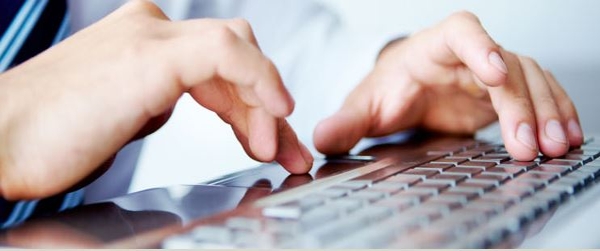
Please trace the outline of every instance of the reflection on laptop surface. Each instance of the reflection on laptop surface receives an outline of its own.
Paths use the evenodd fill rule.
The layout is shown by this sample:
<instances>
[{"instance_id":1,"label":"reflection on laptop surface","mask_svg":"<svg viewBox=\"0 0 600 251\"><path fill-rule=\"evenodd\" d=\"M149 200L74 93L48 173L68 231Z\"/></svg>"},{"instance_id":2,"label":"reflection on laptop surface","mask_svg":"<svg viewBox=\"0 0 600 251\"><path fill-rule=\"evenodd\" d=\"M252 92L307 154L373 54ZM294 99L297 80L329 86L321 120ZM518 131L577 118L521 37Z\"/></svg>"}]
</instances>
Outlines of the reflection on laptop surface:
<instances>
[{"instance_id":1,"label":"reflection on laptop surface","mask_svg":"<svg viewBox=\"0 0 600 251\"><path fill-rule=\"evenodd\" d=\"M67 230L72 233L68 240L53 239L57 246L80 246L194 248L232 247L237 248L447 248L524 247L597 247L593 233L577 231L581 217L586 217L597 204L594 199L600 191L594 180L600 175L600 138L589 137L585 145L559 158L540 156L532 162L513 161L499 141L418 133L401 143L376 145L351 156L333 156L315 162L315 166L308 175L289 175L279 165L271 164L228 175L203 185L148 190L112 200L103 204L89 205L54 215L34 219L0 234L1 244L24 246L19 237L25 237L29 246L36 246L36 236ZM39 245L48 246L48 240L41 238ZM123 226L128 226L126 233L122 231Z\"/></svg>"}]
</instances>

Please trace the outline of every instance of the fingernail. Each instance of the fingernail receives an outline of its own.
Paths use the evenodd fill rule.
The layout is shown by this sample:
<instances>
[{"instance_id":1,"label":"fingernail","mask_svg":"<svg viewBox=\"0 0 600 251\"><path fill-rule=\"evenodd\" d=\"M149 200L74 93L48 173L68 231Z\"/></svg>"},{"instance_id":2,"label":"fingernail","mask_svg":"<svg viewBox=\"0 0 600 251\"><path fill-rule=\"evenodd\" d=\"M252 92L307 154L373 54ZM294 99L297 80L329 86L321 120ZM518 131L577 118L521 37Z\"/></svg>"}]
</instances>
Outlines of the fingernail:
<instances>
[{"instance_id":1,"label":"fingernail","mask_svg":"<svg viewBox=\"0 0 600 251\"><path fill-rule=\"evenodd\" d=\"M580 125L579 124L575 119L571 119L568 124L568 128L569 132L570 135L578 138L583 139L583 132Z\"/></svg>"},{"instance_id":2,"label":"fingernail","mask_svg":"<svg viewBox=\"0 0 600 251\"><path fill-rule=\"evenodd\" d=\"M516 139L529 149L533 151L537 151L537 145L533 130L532 129L529 125L525 123L521 123L518 127L516 134Z\"/></svg>"},{"instance_id":3,"label":"fingernail","mask_svg":"<svg viewBox=\"0 0 600 251\"><path fill-rule=\"evenodd\" d=\"M504 61L500 55L498 54L499 53L494 51L489 54L489 59L488 59L491 64L500 71L505 74L508 72L507 67Z\"/></svg>"},{"instance_id":4,"label":"fingernail","mask_svg":"<svg viewBox=\"0 0 600 251\"><path fill-rule=\"evenodd\" d=\"M546 122L545 131L546 135L552 140L556 142L556 143L565 144L567 143L567 139L563 128L561 124L556 120L553 119Z\"/></svg>"},{"instance_id":5,"label":"fingernail","mask_svg":"<svg viewBox=\"0 0 600 251\"><path fill-rule=\"evenodd\" d=\"M305 145L299 142L299 146L301 153L302 156L308 168L312 167L312 166L314 159L314 158L311 153Z\"/></svg>"}]
</instances>

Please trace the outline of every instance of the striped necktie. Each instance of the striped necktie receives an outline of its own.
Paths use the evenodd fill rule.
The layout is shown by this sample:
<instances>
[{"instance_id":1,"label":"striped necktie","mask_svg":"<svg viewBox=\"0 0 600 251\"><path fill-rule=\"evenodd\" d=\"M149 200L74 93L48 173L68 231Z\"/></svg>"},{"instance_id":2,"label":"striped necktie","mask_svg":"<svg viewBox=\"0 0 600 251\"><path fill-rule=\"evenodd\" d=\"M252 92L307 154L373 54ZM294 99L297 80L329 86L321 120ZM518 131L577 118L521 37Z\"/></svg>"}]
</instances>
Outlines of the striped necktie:
<instances>
[{"instance_id":1,"label":"striped necktie","mask_svg":"<svg viewBox=\"0 0 600 251\"><path fill-rule=\"evenodd\" d=\"M66 0L0 0L0 73L25 61L58 42L68 33L68 17ZM83 192L81 190L74 192L55 196L41 200L23 201L6 201L0 197L0 230L20 223L33 216L48 214L74 207L82 202Z\"/></svg>"}]
</instances>

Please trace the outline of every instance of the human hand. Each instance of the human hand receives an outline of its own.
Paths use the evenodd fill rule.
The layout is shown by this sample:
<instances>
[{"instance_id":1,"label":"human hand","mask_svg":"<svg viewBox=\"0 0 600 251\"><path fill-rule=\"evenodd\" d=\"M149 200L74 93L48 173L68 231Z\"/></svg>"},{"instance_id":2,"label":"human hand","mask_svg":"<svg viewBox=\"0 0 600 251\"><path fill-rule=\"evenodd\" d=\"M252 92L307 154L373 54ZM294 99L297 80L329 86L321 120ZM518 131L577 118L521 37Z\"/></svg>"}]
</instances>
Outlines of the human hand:
<instances>
[{"instance_id":1,"label":"human hand","mask_svg":"<svg viewBox=\"0 0 600 251\"><path fill-rule=\"evenodd\" d=\"M292 112L294 104L272 62L262 54L249 24L242 20L218 20L204 19L172 22L150 1L131 1L102 20L34 58L0 76L0 177L0 194L6 199L26 199L43 197L62 192L87 176L134 137L156 129L152 122L159 118L158 127L168 118L169 112L183 93L187 92L201 105L217 113L219 117L229 124L246 152L253 158L260 161L278 161L291 173L305 173L310 167L313 159L306 147L299 141L284 118Z\"/></svg>"},{"instance_id":2,"label":"human hand","mask_svg":"<svg viewBox=\"0 0 600 251\"><path fill-rule=\"evenodd\" d=\"M419 127L431 130L459 134L471 134L499 118L503 138L506 147L513 157L519 160L530 160L535 158L539 152L555 157L566 153L570 145L577 146L583 143L583 135L576 110L571 100L550 72L543 70L533 59L506 51L492 40L484 29L476 16L467 12L460 12L451 16L439 24L389 46L382 52L374 68L346 99L341 109L334 115L320 122L314 133L315 147L325 154L334 154L348 151L363 137L382 136L410 128Z\"/></svg>"}]
</instances>

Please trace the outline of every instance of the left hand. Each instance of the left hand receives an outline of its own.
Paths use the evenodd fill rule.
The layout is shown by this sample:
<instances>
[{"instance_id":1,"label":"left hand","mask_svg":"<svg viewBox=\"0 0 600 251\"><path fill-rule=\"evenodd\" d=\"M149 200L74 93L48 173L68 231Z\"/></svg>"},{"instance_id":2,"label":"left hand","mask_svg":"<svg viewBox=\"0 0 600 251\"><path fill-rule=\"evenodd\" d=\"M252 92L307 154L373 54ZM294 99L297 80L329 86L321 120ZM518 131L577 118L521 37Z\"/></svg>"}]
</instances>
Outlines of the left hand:
<instances>
[{"instance_id":1,"label":"left hand","mask_svg":"<svg viewBox=\"0 0 600 251\"><path fill-rule=\"evenodd\" d=\"M504 142L507 149L516 160L533 160L539 152L555 157L565 154L571 146L582 145L583 135L576 110L571 100L550 72L544 70L532 59L504 50L488 35L475 15L467 12L461 12L453 15L437 25L387 47L382 52L374 68L347 98L339 112L319 123L314 133L315 146L320 151L327 154L341 153L349 150L363 137L382 136L415 127L444 132L462 134L471 134L499 118Z\"/></svg>"}]
</instances>

